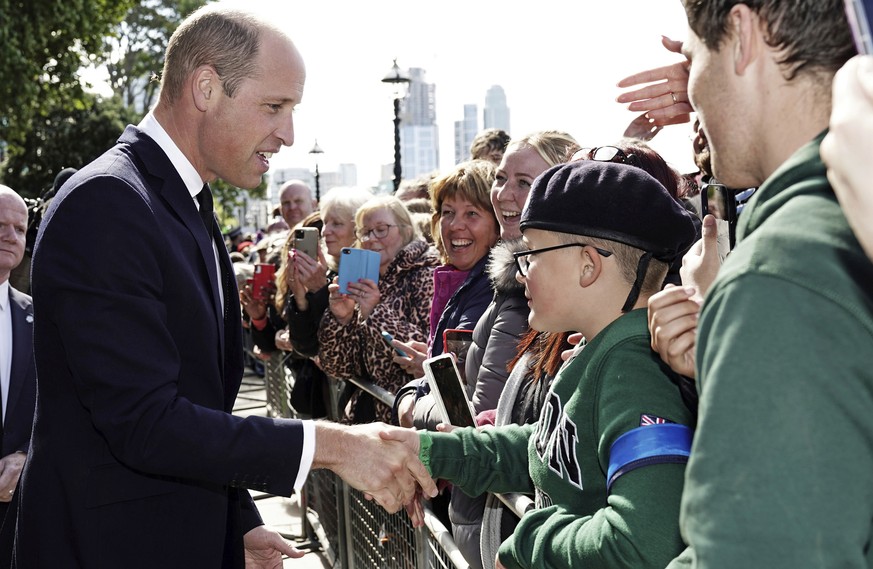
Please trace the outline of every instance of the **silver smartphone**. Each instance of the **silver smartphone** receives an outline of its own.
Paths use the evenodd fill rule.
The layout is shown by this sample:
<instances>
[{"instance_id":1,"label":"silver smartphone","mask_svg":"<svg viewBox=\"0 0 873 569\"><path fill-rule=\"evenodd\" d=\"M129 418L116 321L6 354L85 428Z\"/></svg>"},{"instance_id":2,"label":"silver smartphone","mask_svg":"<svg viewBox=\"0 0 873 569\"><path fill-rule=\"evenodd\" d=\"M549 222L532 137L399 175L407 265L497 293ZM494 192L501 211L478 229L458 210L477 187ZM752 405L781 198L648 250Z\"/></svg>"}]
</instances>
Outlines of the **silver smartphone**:
<instances>
[{"instance_id":1,"label":"silver smartphone","mask_svg":"<svg viewBox=\"0 0 873 569\"><path fill-rule=\"evenodd\" d=\"M318 260L319 229L312 227L302 227L293 229L293 248L303 252L317 262Z\"/></svg>"},{"instance_id":2,"label":"silver smartphone","mask_svg":"<svg viewBox=\"0 0 873 569\"><path fill-rule=\"evenodd\" d=\"M466 390L452 354L447 353L424 360L423 364L425 375L429 381L436 405L444 422L460 427L476 426L472 404L467 395Z\"/></svg>"}]
</instances>

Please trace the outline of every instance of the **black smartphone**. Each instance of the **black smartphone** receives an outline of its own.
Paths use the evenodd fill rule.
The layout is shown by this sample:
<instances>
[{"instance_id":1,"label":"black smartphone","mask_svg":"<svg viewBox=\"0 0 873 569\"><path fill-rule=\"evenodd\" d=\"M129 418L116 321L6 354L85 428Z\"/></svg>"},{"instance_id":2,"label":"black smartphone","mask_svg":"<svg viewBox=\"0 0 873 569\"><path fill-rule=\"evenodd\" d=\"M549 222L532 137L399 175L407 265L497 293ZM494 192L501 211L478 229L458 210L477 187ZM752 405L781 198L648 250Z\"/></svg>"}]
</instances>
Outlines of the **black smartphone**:
<instances>
[{"instance_id":1,"label":"black smartphone","mask_svg":"<svg viewBox=\"0 0 873 569\"><path fill-rule=\"evenodd\" d=\"M377 283L379 278L379 266L381 257L379 253L368 250L347 247L342 249L339 262L338 277L339 291L344 294L348 294L347 284L351 282L356 282L360 279L370 279Z\"/></svg>"},{"instance_id":2,"label":"black smartphone","mask_svg":"<svg viewBox=\"0 0 873 569\"><path fill-rule=\"evenodd\" d=\"M736 222L737 212L735 196L734 192L723 184L717 183L706 183L701 188L700 196L701 200L701 217L711 214L717 219L728 222L729 247L731 251L734 248L736 239Z\"/></svg>"},{"instance_id":3,"label":"black smartphone","mask_svg":"<svg viewBox=\"0 0 873 569\"><path fill-rule=\"evenodd\" d=\"M432 358L426 359L423 364L425 374L429 381L436 405L444 422L461 427L475 426L475 418L472 405L467 395L466 390L457 368L454 358L451 354L446 353Z\"/></svg>"},{"instance_id":4,"label":"black smartphone","mask_svg":"<svg viewBox=\"0 0 873 569\"><path fill-rule=\"evenodd\" d=\"M701 203L702 217L711 214L716 218L730 222L736 219L736 205L733 191L729 190L725 185L718 183L707 183L702 186L701 191Z\"/></svg>"},{"instance_id":5,"label":"black smartphone","mask_svg":"<svg viewBox=\"0 0 873 569\"><path fill-rule=\"evenodd\" d=\"M871 37L871 24L870 17L873 16L873 0L845 0L845 7L848 21L853 33L855 44L857 49L860 54L873 54L873 37Z\"/></svg>"},{"instance_id":6,"label":"black smartphone","mask_svg":"<svg viewBox=\"0 0 873 569\"><path fill-rule=\"evenodd\" d=\"M758 188L750 188L738 191L729 188L719 183L707 183L702 186L700 195L701 201L701 218L711 213L715 218L728 222L729 246L732 251L736 241L736 228L738 219L747 202Z\"/></svg>"},{"instance_id":7,"label":"black smartphone","mask_svg":"<svg viewBox=\"0 0 873 569\"><path fill-rule=\"evenodd\" d=\"M312 227L303 227L294 229L293 248L301 251L316 261L318 260L319 229Z\"/></svg>"}]
</instances>

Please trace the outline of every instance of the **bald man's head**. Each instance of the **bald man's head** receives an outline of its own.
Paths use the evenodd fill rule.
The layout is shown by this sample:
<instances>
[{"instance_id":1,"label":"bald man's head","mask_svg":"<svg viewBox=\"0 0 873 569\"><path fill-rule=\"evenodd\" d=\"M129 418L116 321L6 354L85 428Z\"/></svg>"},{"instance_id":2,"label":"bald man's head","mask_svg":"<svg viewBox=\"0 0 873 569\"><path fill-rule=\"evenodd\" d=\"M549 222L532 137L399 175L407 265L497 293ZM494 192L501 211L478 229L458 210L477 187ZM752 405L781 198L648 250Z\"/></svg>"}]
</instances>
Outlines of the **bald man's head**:
<instances>
[{"instance_id":1,"label":"bald man's head","mask_svg":"<svg viewBox=\"0 0 873 569\"><path fill-rule=\"evenodd\" d=\"M12 270L20 264L23 258L25 249L28 215L26 203L17 193L7 186L0 185L0 283L7 281Z\"/></svg>"},{"instance_id":2,"label":"bald man's head","mask_svg":"<svg viewBox=\"0 0 873 569\"><path fill-rule=\"evenodd\" d=\"M313 197L309 186L300 180L292 180L284 184L280 191L280 210L283 218L289 227L293 227L316 209L317 204Z\"/></svg>"}]
</instances>

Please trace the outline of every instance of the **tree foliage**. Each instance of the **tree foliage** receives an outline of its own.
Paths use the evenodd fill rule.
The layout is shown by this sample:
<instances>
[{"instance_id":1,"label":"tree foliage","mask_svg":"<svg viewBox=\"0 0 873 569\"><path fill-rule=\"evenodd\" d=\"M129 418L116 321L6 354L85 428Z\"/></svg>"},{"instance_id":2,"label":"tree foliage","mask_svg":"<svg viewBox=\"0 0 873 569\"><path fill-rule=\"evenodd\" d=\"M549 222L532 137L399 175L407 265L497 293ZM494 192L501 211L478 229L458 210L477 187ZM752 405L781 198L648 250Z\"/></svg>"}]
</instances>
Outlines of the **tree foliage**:
<instances>
[{"instance_id":1,"label":"tree foliage","mask_svg":"<svg viewBox=\"0 0 873 569\"><path fill-rule=\"evenodd\" d=\"M30 131L22 143L10 146L8 159L3 168L3 182L25 196L36 197L51 185L58 172L67 167L79 168L96 158L115 143L126 125L134 120L129 110L122 105L117 97L103 99L93 94L85 93L72 105L58 102L54 107L41 110L31 122Z\"/></svg>"},{"instance_id":2,"label":"tree foliage","mask_svg":"<svg viewBox=\"0 0 873 569\"><path fill-rule=\"evenodd\" d=\"M214 197L215 206L215 210L224 232L235 226L241 225L241 220L237 219L234 214L244 203L245 196L262 199L266 197L267 181L265 177L262 177L261 183L255 188L251 190L245 190L232 185L223 180L219 179L209 184Z\"/></svg>"},{"instance_id":3,"label":"tree foliage","mask_svg":"<svg viewBox=\"0 0 873 569\"><path fill-rule=\"evenodd\" d=\"M26 196L35 197L50 186L56 174L65 167L82 167L114 144L127 123L137 123L155 101L160 83L154 79L162 70L164 53L170 37L185 16L205 4L202 0L0 0L0 43L4 48L4 56L0 58L0 145L6 146L6 159L0 169L0 181ZM225 226L237 223L232 214L242 202L245 194L255 197L265 196L266 182L250 193L219 180L212 185L217 211ZM104 98L88 93L81 81L80 70L89 65L106 66L113 96Z\"/></svg>"},{"instance_id":4,"label":"tree foliage","mask_svg":"<svg viewBox=\"0 0 873 569\"><path fill-rule=\"evenodd\" d=\"M33 118L48 108L55 108L63 101L75 107L82 92L78 72L83 65L95 61L102 50L104 38L111 34L135 0L0 0L0 43L3 47L3 55L0 59L0 139L11 145L21 142L29 131Z\"/></svg>"}]
</instances>

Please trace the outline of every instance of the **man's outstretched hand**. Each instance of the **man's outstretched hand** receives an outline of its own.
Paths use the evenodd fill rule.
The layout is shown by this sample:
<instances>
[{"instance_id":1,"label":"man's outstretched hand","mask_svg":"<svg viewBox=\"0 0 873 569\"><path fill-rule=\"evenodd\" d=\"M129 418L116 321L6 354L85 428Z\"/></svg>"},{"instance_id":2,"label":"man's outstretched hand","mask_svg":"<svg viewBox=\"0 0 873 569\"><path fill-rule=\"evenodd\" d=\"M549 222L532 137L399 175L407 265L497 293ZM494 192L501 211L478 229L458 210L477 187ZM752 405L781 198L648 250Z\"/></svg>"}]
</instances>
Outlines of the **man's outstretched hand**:
<instances>
[{"instance_id":1,"label":"man's outstretched hand","mask_svg":"<svg viewBox=\"0 0 873 569\"><path fill-rule=\"evenodd\" d=\"M419 487L424 495L434 497L437 493L437 488L429 473L419 459L419 440L416 431L391 426L381 423L346 426L320 420L316 425L316 449L312 468L327 468L333 471L353 487L373 498L390 513L394 513L404 506L412 502Z\"/></svg>"}]
</instances>

